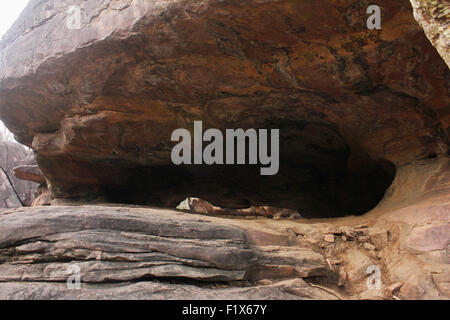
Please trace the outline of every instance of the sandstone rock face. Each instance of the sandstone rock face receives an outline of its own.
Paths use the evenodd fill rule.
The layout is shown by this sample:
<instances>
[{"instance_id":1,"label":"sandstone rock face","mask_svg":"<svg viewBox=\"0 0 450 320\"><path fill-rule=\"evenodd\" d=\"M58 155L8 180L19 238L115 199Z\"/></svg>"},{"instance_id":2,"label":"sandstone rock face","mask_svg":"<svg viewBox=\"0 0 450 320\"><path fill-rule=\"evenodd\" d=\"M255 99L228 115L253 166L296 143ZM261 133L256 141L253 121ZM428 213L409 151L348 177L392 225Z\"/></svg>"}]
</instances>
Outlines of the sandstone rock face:
<instances>
[{"instance_id":1,"label":"sandstone rock face","mask_svg":"<svg viewBox=\"0 0 450 320\"><path fill-rule=\"evenodd\" d=\"M29 181L41 184L41 183L45 183L45 178L42 173L37 164L33 163L35 164L22 164L14 168L14 174L18 179L26 181ZM34 158L33 161L34 163Z\"/></svg>"},{"instance_id":2,"label":"sandstone rock face","mask_svg":"<svg viewBox=\"0 0 450 320\"><path fill-rule=\"evenodd\" d=\"M410 299L449 299L450 291L449 283L450 277L450 262L448 254L450 242L450 207L448 202L450 191L450 158L415 162L400 169L397 177L382 203L371 214L377 219L376 226L390 225L389 231L397 226L398 233L392 232L388 238L398 238L398 246L385 248L379 254L384 257L385 267L389 272L392 283L401 283L397 296Z\"/></svg>"},{"instance_id":3,"label":"sandstone rock face","mask_svg":"<svg viewBox=\"0 0 450 320\"><path fill-rule=\"evenodd\" d=\"M227 208L228 217L209 216L210 211L199 213L128 206L87 206L7 209L0 212L0 299L267 299L450 299L449 281L450 275L448 252L450 241L450 209L448 201L450 190L450 158L436 158L412 163L399 169L396 178L378 207L364 216L333 219L293 220L283 217L276 220L263 217L242 215L242 210L237 210L233 216ZM74 266L78 268L81 281L80 289L66 286ZM369 286L373 279L380 287Z\"/></svg>"},{"instance_id":4,"label":"sandstone rock face","mask_svg":"<svg viewBox=\"0 0 450 320\"><path fill-rule=\"evenodd\" d=\"M15 167L22 164L30 163L30 161L35 163L32 154L21 145L14 142L0 142L0 208L15 208L23 205L30 206L34 200L37 189L37 184L29 181L24 181L15 175Z\"/></svg>"},{"instance_id":5,"label":"sandstone rock face","mask_svg":"<svg viewBox=\"0 0 450 320\"><path fill-rule=\"evenodd\" d=\"M57 203L94 200L175 207L187 197L197 197L221 207L271 206L298 210L303 217L334 216L365 213L378 203L395 175L395 168L416 160L448 153L450 125L448 98L449 70L414 19L411 4L406 0L378 1L383 10L382 30L368 30L366 25L368 1L269 1L189 1L185 0L83 1L33 1L0 43L0 116L21 141L37 151L37 159ZM277 176L261 177L257 167L188 166L175 167L170 160L172 130L179 128L192 129L194 120L202 120L205 128L280 128L280 171ZM80 30L67 23L72 17L67 11L69 5L77 5L81 12Z\"/></svg>"},{"instance_id":6,"label":"sandstone rock face","mask_svg":"<svg viewBox=\"0 0 450 320\"><path fill-rule=\"evenodd\" d=\"M90 298L124 297L131 298L182 298L179 291L192 292L194 298L204 293L204 298L223 298L222 293L226 296L243 293L239 298L258 297L262 298L291 299L308 298L325 299L336 298L326 291L311 287L302 281L275 284L261 289L250 286L246 289L201 290L191 286L167 285L150 282L143 285L130 285L126 283L149 279L187 279L207 285L216 282L240 282L247 280L254 282L263 279L282 280L327 275L328 267L325 258L311 249L291 246L260 246L248 240L245 230L219 219L214 220L172 211L107 207L53 207L11 211L0 214L0 298L46 298L50 289L57 298L77 297ZM72 293L66 288L51 283L64 282L68 278L67 271L72 264L80 268L83 283L104 284L90 287L83 291ZM114 288L106 294L107 282L125 283L125 287ZM45 284L24 288L26 282L42 282ZM138 291L130 295L133 289ZM190 294L184 298L193 298ZM41 290L39 294L34 291Z\"/></svg>"},{"instance_id":7,"label":"sandstone rock face","mask_svg":"<svg viewBox=\"0 0 450 320\"><path fill-rule=\"evenodd\" d=\"M115 206L41 207L0 210L0 299L283 299L450 299L448 247L450 243L450 209L448 201L450 190L450 158L444 157L415 162L398 169L396 178L378 207L364 216L333 219L293 220L281 216L278 220L242 215L242 210L226 210L228 217L209 216L210 210L198 213L128 206ZM66 285L75 267L79 268L81 288ZM370 286L373 280L379 287Z\"/></svg>"},{"instance_id":8,"label":"sandstone rock face","mask_svg":"<svg viewBox=\"0 0 450 320\"><path fill-rule=\"evenodd\" d=\"M178 211L130 206L86 206L6 209L0 212L0 299L284 299L450 299L449 281L450 273L448 256L450 215L448 196L450 189L450 160L445 158L415 162L401 168L381 204L367 215L334 219L292 220L281 217L277 220L253 216L218 217ZM82 287L76 288L66 286L74 266L78 268ZM371 287L372 279L379 287Z\"/></svg>"},{"instance_id":9,"label":"sandstone rock face","mask_svg":"<svg viewBox=\"0 0 450 320\"><path fill-rule=\"evenodd\" d=\"M192 212L201 214L216 215L220 215L224 216L228 215L235 216L261 216L269 218L278 219L282 217L286 218L287 217L294 219L301 218L301 215L297 211L291 210L284 208L279 208L264 206L253 207L242 209L235 209L223 208L215 206L208 202L201 199L195 198L188 198L180 204L176 209L182 210L186 210Z\"/></svg>"},{"instance_id":10,"label":"sandstone rock face","mask_svg":"<svg viewBox=\"0 0 450 320\"><path fill-rule=\"evenodd\" d=\"M51 194L47 186L47 182L42 172L36 162L33 156L30 155L27 159L21 161L19 165L13 169L14 175L19 179L25 181L34 182L28 184L32 185L33 189L34 196L31 206L38 206L51 205ZM36 183L39 184L36 189Z\"/></svg>"},{"instance_id":11,"label":"sandstone rock face","mask_svg":"<svg viewBox=\"0 0 450 320\"><path fill-rule=\"evenodd\" d=\"M414 10L414 15L419 24L423 27L425 33L430 40L444 59L450 68L450 9L449 11L450 3L448 0L441 1L439 0L411 0Z\"/></svg>"},{"instance_id":12,"label":"sandstone rock face","mask_svg":"<svg viewBox=\"0 0 450 320\"><path fill-rule=\"evenodd\" d=\"M450 118L449 95L450 71L432 44L448 59L446 7L431 1L377 0L382 10L382 30L368 30L366 25L368 1L334 0L297 1L287 0L153 0L32 1L0 43L0 116L21 142L33 148L40 168L24 163L15 169L18 177L41 183L35 204L55 206L0 210L0 299L186 299L450 299L449 237L450 233ZM177 127L192 130L194 121L201 121L206 128L280 129L280 172L274 176L259 176L259 166L176 166L171 163L171 134ZM66 285L76 267L83 285L75 290ZM174 208L185 199L180 211L142 206L151 205ZM80 12L80 28L74 24L75 13Z\"/></svg>"},{"instance_id":13,"label":"sandstone rock face","mask_svg":"<svg viewBox=\"0 0 450 320\"><path fill-rule=\"evenodd\" d=\"M323 290L310 287L302 279L294 280L282 281L275 284L261 287L233 288L201 288L191 285L164 284L150 281L131 284L111 284L102 286L89 284L84 286L79 290L67 290L66 285L49 283L29 283L25 284L17 283L0 283L0 299L23 300L48 300L57 298L64 300L105 300L109 299L132 300L250 300L298 300L311 299L336 300L335 296Z\"/></svg>"},{"instance_id":14,"label":"sandstone rock face","mask_svg":"<svg viewBox=\"0 0 450 320\"><path fill-rule=\"evenodd\" d=\"M325 274L327 269L326 263L322 256L310 250L298 248L262 247L257 251L252 249L246 241L244 232L235 227L204 221L200 218L175 213L170 211L154 212L150 210L93 208L41 209L15 212L1 217L0 228L1 233L0 240L2 267L0 271L0 281L60 281L65 279L68 263L63 262L73 259L87 261L79 264L87 282L128 281L148 277L175 277L206 281L237 281L255 277L249 273L251 268L257 268L261 274L279 278L285 273L287 275L316 276ZM16 254L11 256L11 247Z\"/></svg>"}]
</instances>

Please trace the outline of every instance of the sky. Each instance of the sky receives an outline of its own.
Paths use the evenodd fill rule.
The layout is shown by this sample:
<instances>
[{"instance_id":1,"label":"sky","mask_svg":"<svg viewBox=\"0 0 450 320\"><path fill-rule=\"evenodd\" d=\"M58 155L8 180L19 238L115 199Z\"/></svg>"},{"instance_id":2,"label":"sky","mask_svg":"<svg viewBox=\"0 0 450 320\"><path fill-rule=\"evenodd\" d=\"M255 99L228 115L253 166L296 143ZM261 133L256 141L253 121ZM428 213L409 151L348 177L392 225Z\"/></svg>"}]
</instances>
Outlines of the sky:
<instances>
[{"instance_id":1,"label":"sky","mask_svg":"<svg viewBox=\"0 0 450 320\"><path fill-rule=\"evenodd\" d=\"M0 0L0 39L4 35L18 17L29 1L30 0ZM3 126L3 124L0 119L0 133Z\"/></svg>"},{"instance_id":2,"label":"sky","mask_svg":"<svg viewBox=\"0 0 450 320\"><path fill-rule=\"evenodd\" d=\"M2 0L0 3L0 36L1 38L11 26L18 17L29 1L30 0Z\"/></svg>"}]
</instances>

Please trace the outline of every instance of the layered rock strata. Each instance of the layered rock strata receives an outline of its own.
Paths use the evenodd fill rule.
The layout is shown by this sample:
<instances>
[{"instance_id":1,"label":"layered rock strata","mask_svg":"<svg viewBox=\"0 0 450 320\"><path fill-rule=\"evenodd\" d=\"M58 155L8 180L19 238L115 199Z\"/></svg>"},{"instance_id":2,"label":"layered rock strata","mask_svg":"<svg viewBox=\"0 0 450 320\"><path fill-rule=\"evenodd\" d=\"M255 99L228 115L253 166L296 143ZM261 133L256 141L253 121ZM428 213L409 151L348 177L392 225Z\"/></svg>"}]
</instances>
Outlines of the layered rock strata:
<instances>
[{"instance_id":1,"label":"layered rock strata","mask_svg":"<svg viewBox=\"0 0 450 320\"><path fill-rule=\"evenodd\" d=\"M378 203L395 175L395 168L414 161L448 153L450 125L448 96L449 70L414 19L413 8L407 0L377 1L382 10L382 30L368 30L366 10L371 1L330 0L308 1L189 1L185 0L83 1L44 1L33 0L0 43L0 116L21 142L33 148L56 203L102 201L175 207L187 197L198 197L218 206L233 208L268 206L298 210L304 217L324 217L366 213ZM277 176L261 177L257 166L174 166L171 161L171 133L178 128L192 129L195 120L203 121L204 129L253 128L280 128L280 170ZM73 25L78 11L80 25Z\"/></svg>"}]
</instances>

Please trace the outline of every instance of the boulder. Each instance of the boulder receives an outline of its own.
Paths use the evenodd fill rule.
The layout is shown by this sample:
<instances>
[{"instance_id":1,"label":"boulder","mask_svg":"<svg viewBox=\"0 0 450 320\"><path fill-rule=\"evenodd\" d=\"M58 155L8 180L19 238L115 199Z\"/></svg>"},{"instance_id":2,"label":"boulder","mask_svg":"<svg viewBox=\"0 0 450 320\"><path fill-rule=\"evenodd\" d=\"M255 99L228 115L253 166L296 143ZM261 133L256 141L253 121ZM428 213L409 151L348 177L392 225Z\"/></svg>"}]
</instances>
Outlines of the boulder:
<instances>
[{"instance_id":1,"label":"boulder","mask_svg":"<svg viewBox=\"0 0 450 320\"><path fill-rule=\"evenodd\" d=\"M131 281L145 277L168 278L182 278L200 281L240 281L250 279L257 281L261 276L277 279L293 277L306 277L324 275L328 269L323 256L307 248L272 246L255 247L248 241L244 230L217 220L208 221L198 216L169 211L106 207L55 207L13 212L0 216L0 281L61 281L67 279L66 272L71 260L79 260L79 264L85 282L95 283L113 281Z\"/></svg>"},{"instance_id":2,"label":"boulder","mask_svg":"<svg viewBox=\"0 0 450 320\"><path fill-rule=\"evenodd\" d=\"M169 207L174 208L187 197L196 197L225 208L244 208L266 206L296 210L304 217L327 217L366 213L380 201L395 175L395 168L425 158L446 155L449 149L448 84L449 70L414 18L413 9L408 0L381 0L376 3L383 9L381 30L369 30L366 24L369 1L335 0L302 1L166 0L105 1L101 0L77 1L65 2L32 0L0 44L0 116L21 142L33 148L39 165L49 184L49 189L56 201L71 202L102 201ZM203 121L203 129L280 129L280 170L277 176L259 176L259 166L174 166L171 160L171 133L178 128L192 129L194 121Z\"/></svg>"},{"instance_id":3,"label":"boulder","mask_svg":"<svg viewBox=\"0 0 450 320\"><path fill-rule=\"evenodd\" d=\"M10 177L15 166L18 176L41 183L35 204L53 204L49 207L0 209L0 298L9 299L197 299L450 299L448 254L450 214L450 128L447 11L439 1L377 0L382 10L381 29L368 30L366 23L369 0L326 0L304 1L280 0L154 0L76 0L68 2L32 0L0 43L0 117L20 142L34 150L41 175L34 165L14 162L5 172ZM280 129L279 174L261 177L259 165L173 165L171 133L180 127L192 132L196 121L202 121L202 129ZM8 206L16 206L11 184L0 174L0 184ZM75 275L80 277L81 288L70 287ZM0 160L15 155L9 150L0 153ZM173 209L185 199L179 211Z\"/></svg>"},{"instance_id":4,"label":"boulder","mask_svg":"<svg viewBox=\"0 0 450 320\"><path fill-rule=\"evenodd\" d=\"M237 294L239 299L259 297L263 299L335 299L327 291L311 287L306 282L296 279L327 275L328 267L323 256L306 247L280 246L264 246L249 240L244 229L224 219L199 217L201 216L166 210L121 207L84 206L80 207L60 207L17 209L13 211L0 212L0 298L27 299L31 298L46 299L49 291L53 292L52 298L82 297L87 299L100 298L164 298L179 299L200 297L217 299ZM72 292L66 287L57 284L68 280L72 266L78 268L84 290ZM263 279L273 279L273 285L257 288L256 283ZM207 290L215 283L223 283L230 289L216 290ZM165 284L168 278L178 281L178 285ZM231 283L239 283L247 289L239 289ZM111 289L110 282L123 284ZM156 280L140 283L148 278ZM279 282L290 278L291 282ZM193 292L189 296L184 292Z\"/></svg>"}]
</instances>

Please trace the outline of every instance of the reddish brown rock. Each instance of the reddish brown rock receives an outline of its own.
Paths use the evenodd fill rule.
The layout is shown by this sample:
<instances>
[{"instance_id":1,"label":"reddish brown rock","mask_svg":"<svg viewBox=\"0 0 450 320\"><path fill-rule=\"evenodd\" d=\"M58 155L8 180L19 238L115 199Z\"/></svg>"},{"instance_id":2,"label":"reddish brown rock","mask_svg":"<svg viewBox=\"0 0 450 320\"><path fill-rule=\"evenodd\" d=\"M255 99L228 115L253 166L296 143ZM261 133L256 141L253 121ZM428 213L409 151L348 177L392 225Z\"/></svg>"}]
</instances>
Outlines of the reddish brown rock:
<instances>
[{"instance_id":1,"label":"reddish brown rock","mask_svg":"<svg viewBox=\"0 0 450 320\"><path fill-rule=\"evenodd\" d=\"M311 2L210 0L202 2L174 0L149 2L143 0L106 2L92 0L79 3L83 13L80 30L67 29L65 4L55 1L31 3L1 43L0 116L21 141L34 149L41 169L50 182L49 187L55 198L78 201L105 199L109 201L174 207L188 196L198 197L218 206L238 208L263 205L297 210L305 217L330 216L367 212L379 202L394 176L394 168L415 160L447 154L449 147L448 84L449 70L414 19L412 7L407 0L378 1L383 10L382 30L368 30L366 25L368 1L346 1L323 0ZM203 120L204 128L281 128L280 173L274 177L261 177L257 167L174 167L170 160L170 135L175 128L192 128L193 120Z\"/></svg>"},{"instance_id":2,"label":"reddish brown rock","mask_svg":"<svg viewBox=\"0 0 450 320\"><path fill-rule=\"evenodd\" d=\"M390 294L392 296L396 294L398 294L397 293L403 285L404 283L400 281L389 286L387 289L388 294Z\"/></svg>"},{"instance_id":3,"label":"reddish brown rock","mask_svg":"<svg viewBox=\"0 0 450 320\"><path fill-rule=\"evenodd\" d=\"M301 216L297 211L284 208L280 208L265 206L253 206L249 208L239 209L235 209L223 208L215 206L208 202L201 199L195 198L187 198L176 208L182 210L186 210L197 213L202 214L220 215L237 216L261 216L275 219L286 218L294 219L301 218Z\"/></svg>"},{"instance_id":4,"label":"reddish brown rock","mask_svg":"<svg viewBox=\"0 0 450 320\"><path fill-rule=\"evenodd\" d=\"M36 188L34 185L34 190L36 190L31 206L38 206L51 205L52 200L50 191L48 189L46 180L40 169L36 163L34 157L30 156L30 157L21 162L19 166L15 167L13 170L15 177L21 180L34 182L40 185Z\"/></svg>"},{"instance_id":5,"label":"reddish brown rock","mask_svg":"<svg viewBox=\"0 0 450 320\"><path fill-rule=\"evenodd\" d=\"M265 292L260 298L275 299L328 299L332 297L342 299L449 299L448 281L450 277L449 261L445 254L445 233L432 233L428 231L449 221L449 210L439 216L432 213L433 225L426 219L418 219L418 213L426 217L430 206L444 206L448 201L449 186L444 188L437 183L433 189L426 182L445 173L444 159L435 159L402 167L381 205L365 216L334 219L296 220L281 219L277 220L258 217L215 217L178 211L126 206L91 206L12 209L0 211L0 290L5 298L42 299L47 297L47 290L53 290L53 298L73 297L102 299L119 298L128 292L130 298L148 298L155 285L164 289L166 296L176 298L177 288L214 299L222 297L229 292L235 292L237 298L246 298L248 293ZM66 282L68 262L79 265L84 280L82 290L67 290L62 282ZM379 267L380 289L368 288L369 268ZM122 283L121 290L106 291L110 281ZM155 278L153 282L134 283L149 275ZM363 246L368 243L376 244L376 251L367 251ZM215 289L214 282L221 279L224 291ZM413 219L409 222L403 215L409 208ZM176 288L166 281L167 277L178 281ZM305 280L291 288L291 283L300 277ZM325 235L333 235L334 242L323 241ZM416 175L406 179L411 168ZM405 198L406 190L416 198ZM183 283L187 277L195 283ZM427 192L419 193L420 188L427 188ZM138 290L139 294L130 294L131 290ZM277 281L287 279L283 284Z\"/></svg>"},{"instance_id":6,"label":"reddish brown rock","mask_svg":"<svg viewBox=\"0 0 450 320\"><path fill-rule=\"evenodd\" d=\"M45 183L45 178L37 165L21 165L14 168L14 174L18 179L22 180L29 181L41 184L41 183Z\"/></svg>"},{"instance_id":7,"label":"reddish brown rock","mask_svg":"<svg viewBox=\"0 0 450 320\"><path fill-rule=\"evenodd\" d=\"M49 188L48 193L41 184L39 204L83 204L89 201L174 207L186 198L198 199L196 214L130 206L66 207L11 209L0 211L0 296L6 298L47 298L50 291L57 298L149 298L175 297L183 289L194 297L223 298L229 296L272 298L449 299L448 225L450 221L450 152L449 70L432 44L445 59L448 55L439 3L413 0L416 16L426 33L414 19L413 8L408 0L378 0L383 13L381 30L366 29L367 9L371 1L331 0L303 1L279 0L235 0L77 1L82 13L80 30L68 28L65 2L33 0L0 44L0 116L21 142L33 148ZM173 166L170 160L172 130L183 127L192 130L194 120L202 120L205 128L280 128L280 170L277 176L261 177L257 166ZM66 270L71 260L81 265L88 287L73 293L64 289ZM300 213L305 218L332 217L368 213L362 216L322 220L265 219L277 210ZM105 290L109 282L135 282L147 277L157 278L156 282L134 283ZM210 291L202 285L225 281L227 290ZM374 290L369 284L374 280L368 270L377 270L381 288ZM164 280L194 281L196 285L168 285ZM212 213L226 214L221 218L197 215Z\"/></svg>"}]
</instances>

